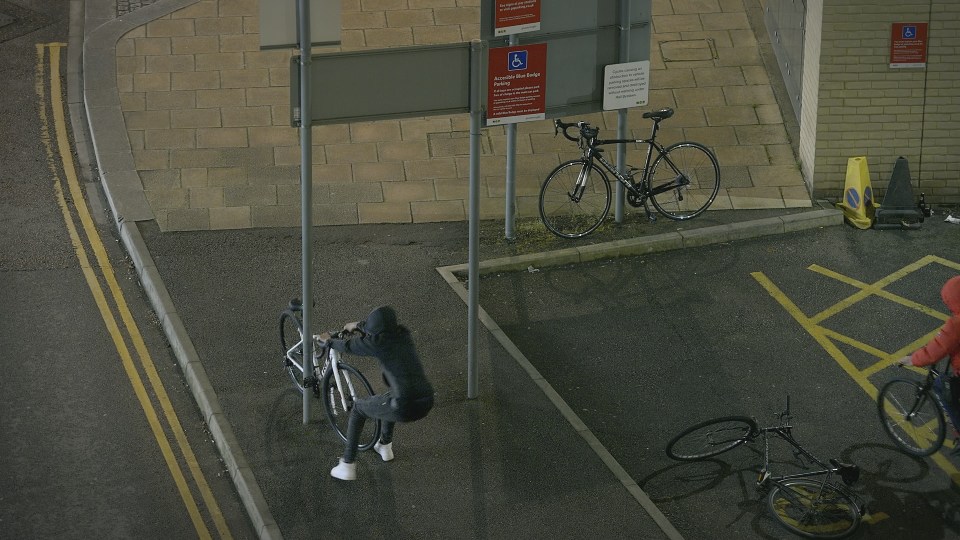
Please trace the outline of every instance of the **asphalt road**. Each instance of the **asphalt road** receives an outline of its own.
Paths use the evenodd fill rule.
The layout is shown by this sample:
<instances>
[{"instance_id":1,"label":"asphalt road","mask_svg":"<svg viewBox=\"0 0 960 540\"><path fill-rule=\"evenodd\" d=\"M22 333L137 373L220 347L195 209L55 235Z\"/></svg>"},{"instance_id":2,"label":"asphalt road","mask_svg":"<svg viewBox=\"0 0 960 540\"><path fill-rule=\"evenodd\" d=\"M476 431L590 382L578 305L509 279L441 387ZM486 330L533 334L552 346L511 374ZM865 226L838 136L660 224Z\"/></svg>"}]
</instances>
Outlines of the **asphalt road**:
<instances>
[{"instance_id":1,"label":"asphalt road","mask_svg":"<svg viewBox=\"0 0 960 540\"><path fill-rule=\"evenodd\" d=\"M115 230L97 200L96 185L75 175L78 197L71 193L68 169L74 154L70 126L60 122L63 138L57 134L56 108L60 107L67 123L66 97L68 2L31 2L27 8L0 1L0 77L3 81L0 96L0 297L0 493L0 538L196 538L204 528L217 537L252 538L252 529L199 412L122 250L112 236ZM197 477L189 472L191 462L197 463L229 532L218 531L209 503L204 504ZM179 491L173 470L185 475L184 483L195 503ZM151 358L157 377L155 384L145 366L144 356ZM80 221L83 206L91 208L89 228ZM121 322L121 301L128 307L132 322ZM148 353L132 352L128 362L120 350L133 351L141 344ZM105 312L120 328L114 333L105 321ZM105 265L96 259L95 251L102 243ZM172 418L178 421L184 440L178 441ZM105 304L97 303L96 288L105 292ZM117 279L114 288L106 277L108 267ZM73 242L67 222L77 231L77 243ZM58 79L63 93L57 94L53 80ZM199 505L196 521L188 512Z\"/></svg>"},{"instance_id":2,"label":"asphalt road","mask_svg":"<svg viewBox=\"0 0 960 540\"><path fill-rule=\"evenodd\" d=\"M853 538L960 538L957 476L950 480L957 458L947 459L947 470L928 459L914 459L899 453L881 430L870 389L899 374L894 367L866 374L862 371L882 360L835 338L823 339L821 335L845 336L892 354L939 327L941 320L876 295L868 295L807 328L786 306L793 304L799 317L811 318L877 281L891 279L885 290L948 315L938 293L945 279L960 272L960 226L943 223L943 216L929 219L919 231L861 231L845 226L595 263L490 276L483 279L479 294L484 308L687 538L779 538L788 536L769 515L764 495L753 487L763 449L741 448L704 463L675 463L663 451L669 440L687 426L717 416L737 414L755 416L762 425L772 425L789 395L798 439L817 456L854 462L864 469L857 491L867 502L874 521L863 525ZM787 473L795 461L783 444L773 467ZM762 283L773 283L775 295Z\"/></svg>"}]
</instances>

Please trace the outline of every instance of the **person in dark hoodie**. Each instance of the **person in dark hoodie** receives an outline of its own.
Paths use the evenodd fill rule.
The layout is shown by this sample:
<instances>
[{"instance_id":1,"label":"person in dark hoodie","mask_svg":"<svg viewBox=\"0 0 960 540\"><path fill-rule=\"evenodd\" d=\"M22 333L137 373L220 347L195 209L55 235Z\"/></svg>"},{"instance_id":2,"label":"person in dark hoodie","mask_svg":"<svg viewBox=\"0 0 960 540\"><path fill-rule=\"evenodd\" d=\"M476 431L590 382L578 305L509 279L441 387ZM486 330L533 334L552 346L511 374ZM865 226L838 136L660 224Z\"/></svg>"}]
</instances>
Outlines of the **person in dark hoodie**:
<instances>
[{"instance_id":1,"label":"person in dark hoodie","mask_svg":"<svg viewBox=\"0 0 960 540\"><path fill-rule=\"evenodd\" d=\"M943 358L949 355L951 368L950 387L951 401L955 411L960 411L960 276L955 276L947 281L941 291L941 296L944 302L953 314L951 318L947 320L938 333L931 341L910 355L901 358L898 362L901 366L928 366L937 362Z\"/></svg>"},{"instance_id":2,"label":"person in dark hoodie","mask_svg":"<svg viewBox=\"0 0 960 540\"><path fill-rule=\"evenodd\" d=\"M376 357L390 390L384 393L358 400L354 405L349 417L344 455L331 471L331 476L343 480L356 480L356 457L360 434L367 419L380 419L383 423L381 437L374 447L384 462L394 459L392 444L394 424L398 422L412 422L425 417L433 406L434 391L425 374L409 330L397 322L396 312L389 306L382 306L373 310L365 320L346 324L343 329L354 334L346 339L331 339L327 333L320 336L327 346L343 353Z\"/></svg>"}]
</instances>

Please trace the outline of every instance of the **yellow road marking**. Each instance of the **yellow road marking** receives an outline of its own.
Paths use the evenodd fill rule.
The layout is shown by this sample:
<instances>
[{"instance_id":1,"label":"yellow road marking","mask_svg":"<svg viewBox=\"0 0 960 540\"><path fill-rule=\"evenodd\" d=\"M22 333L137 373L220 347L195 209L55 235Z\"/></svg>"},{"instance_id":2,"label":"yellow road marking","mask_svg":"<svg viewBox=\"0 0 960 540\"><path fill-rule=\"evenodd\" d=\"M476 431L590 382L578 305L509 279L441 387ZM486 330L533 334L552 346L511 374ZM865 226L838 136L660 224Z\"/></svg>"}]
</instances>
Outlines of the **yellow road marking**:
<instances>
[{"instance_id":1,"label":"yellow road marking","mask_svg":"<svg viewBox=\"0 0 960 540\"><path fill-rule=\"evenodd\" d=\"M861 282L817 265L810 265L810 270L861 289L812 317L806 316L774 283L761 272L750 273L754 278L824 349L847 374L875 402L880 391L868 380L872 375L891 365L891 361L915 350L928 341L939 329L933 331L891 354L880 350L832 330L821 327L819 323L872 295L878 296L926 314L940 320L947 320L949 317L940 312L886 291L886 286L921 268L934 263L960 270L960 264L938 257L929 255L871 284ZM877 357L879 361L863 370L858 369L834 343L843 343ZM960 471L941 451L930 457L952 480L955 484L960 485ZM912 426L909 432L920 438Z\"/></svg>"},{"instance_id":2,"label":"yellow road marking","mask_svg":"<svg viewBox=\"0 0 960 540\"><path fill-rule=\"evenodd\" d=\"M859 371L836 346L823 329L816 324L807 316L761 272L750 273L767 291L775 299L793 316L802 327L808 331L811 335L835 360L853 380L859 384L872 399L876 398L878 391Z\"/></svg>"},{"instance_id":3,"label":"yellow road marking","mask_svg":"<svg viewBox=\"0 0 960 540\"><path fill-rule=\"evenodd\" d=\"M944 321L950 318L942 313L929 307L904 298L885 290L889 284L930 263L921 258L921 260L900 270L873 284L867 284L814 264L807 269L861 289L860 291L810 319L817 324L872 294L921 312Z\"/></svg>"},{"instance_id":4,"label":"yellow road marking","mask_svg":"<svg viewBox=\"0 0 960 540\"><path fill-rule=\"evenodd\" d=\"M137 325L130 312L85 201L72 160L61 94L60 73L60 50L65 44L53 43L45 45L37 44L37 93L41 102L41 128L49 165L55 180L54 189L70 236L86 280L93 295L131 383L197 532L201 538L210 538L210 534L160 423L156 410L151 401L108 303L103 289L81 241L65 198L52 147L46 113L47 106L43 82L43 65L46 48L50 49L50 106L53 113L57 145L69 191L80 221L121 318L180 450L222 539L232 538L221 511L205 479L163 385Z\"/></svg>"},{"instance_id":5,"label":"yellow road marking","mask_svg":"<svg viewBox=\"0 0 960 540\"><path fill-rule=\"evenodd\" d=\"M877 512L875 513L871 513L863 516L862 521L871 525L881 521L889 518L889 515L883 512Z\"/></svg>"}]
</instances>

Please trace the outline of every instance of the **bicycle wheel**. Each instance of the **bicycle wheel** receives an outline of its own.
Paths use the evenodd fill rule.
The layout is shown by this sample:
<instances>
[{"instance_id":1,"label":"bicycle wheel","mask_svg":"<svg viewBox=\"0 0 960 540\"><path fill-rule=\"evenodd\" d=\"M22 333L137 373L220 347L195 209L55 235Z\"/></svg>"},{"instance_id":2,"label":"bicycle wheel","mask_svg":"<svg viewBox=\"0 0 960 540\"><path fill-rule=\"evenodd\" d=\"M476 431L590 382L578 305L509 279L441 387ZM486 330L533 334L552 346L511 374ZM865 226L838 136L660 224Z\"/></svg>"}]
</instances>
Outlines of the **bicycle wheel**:
<instances>
[{"instance_id":1,"label":"bicycle wheel","mask_svg":"<svg viewBox=\"0 0 960 540\"><path fill-rule=\"evenodd\" d=\"M539 211L544 224L552 233L565 238L575 238L582 237L594 231L608 214L611 202L611 189L606 174L596 165L581 159L565 162L554 169L546 179L541 189L539 199ZM585 171L588 172L586 183L579 191L577 188L578 180Z\"/></svg>"},{"instance_id":2,"label":"bicycle wheel","mask_svg":"<svg viewBox=\"0 0 960 540\"><path fill-rule=\"evenodd\" d=\"M284 370L288 375L296 389L302 393L303 389L303 358L303 336L302 323L299 312L287 308L280 317L280 337Z\"/></svg>"},{"instance_id":3,"label":"bicycle wheel","mask_svg":"<svg viewBox=\"0 0 960 540\"><path fill-rule=\"evenodd\" d=\"M649 183L651 190L650 200L658 211L669 218L676 220L690 219L703 213L712 203L718 194L720 183L720 171L717 159L711 151L701 144L693 142L682 142L669 146L655 161L651 170ZM670 189L657 192L665 186L676 186Z\"/></svg>"},{"instance_id":4,"label":"bicycle wheel","mask_svg":"<svg viewBox=\"0 0 960 540\"><path fill-rule=\"evenodd\" d=\"M759 428L752 418L741 416L729 416L706 421L695 425L685 430L671 440L666 447L666 452L669 458L681 461L695 461L718 455L742 444L756 436L759 432Z\"/></svg>"},{"instance_id":5,"label":"bicycle wheel","mask_svg":"<svg viewBox=\"0 0 960 540\"><path fill-rule=\"evenodd\" d=\"M900 449L909 454L920 457L932 455L942 447L947 432L943 413L930 392L914 381L900 379L896 379L887 383L878 394L877 409L884 429Z\"/></svg>"},{"instance_id":6,"label":"bicycle wheel","mask_svg":"<svg viewBox=\"0 0 960 540\"><path fill-rule=\"evenodd\" d=\"M343 441L347 441L347 430L350 414L356 401L374 395L372 387L366 377L355 368L347 364L340 362L336 371L328 369L322 380L322 391L324 407L326 414L331 425ZM379 438L381 425L379 420L367 419L360 435L358 449L365 450L372 448Z\"/></svg>"},{"instance_id":7,"label":"bicycle wheel","mask_svg":"<svg viewBox=\"0 0 960 540\"><path fill-rule=\"evenodd\" d=\"M807 538L841 538L853 532L860 525L861 513L859 507L852 498L834 485L809 479L791 479L778 482L768 495L768 506L776 519L789 531Z\"/></svg>"}]
</instances>

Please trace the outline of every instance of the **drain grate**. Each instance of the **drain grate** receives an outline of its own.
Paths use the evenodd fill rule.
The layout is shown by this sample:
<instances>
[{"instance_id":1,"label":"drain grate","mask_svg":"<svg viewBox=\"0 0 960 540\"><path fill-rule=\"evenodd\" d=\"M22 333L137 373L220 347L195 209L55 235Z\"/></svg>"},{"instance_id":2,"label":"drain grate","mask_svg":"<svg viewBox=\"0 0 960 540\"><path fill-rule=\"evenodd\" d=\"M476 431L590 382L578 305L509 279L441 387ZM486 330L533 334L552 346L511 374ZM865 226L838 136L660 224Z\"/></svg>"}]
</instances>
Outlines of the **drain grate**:
<instances>
[{"instance_id":1,"label":"drain grate","mask_svg":"<svg viewBox=\"0 0 960 540\"><path fill-rule=\"evenodd\" d=\"M44 15L33 10L16 5L6 1L0 0L0 43L16 38L34 31L47 25L50 23L49 19Z\"/></svg>"}]
</instances>

